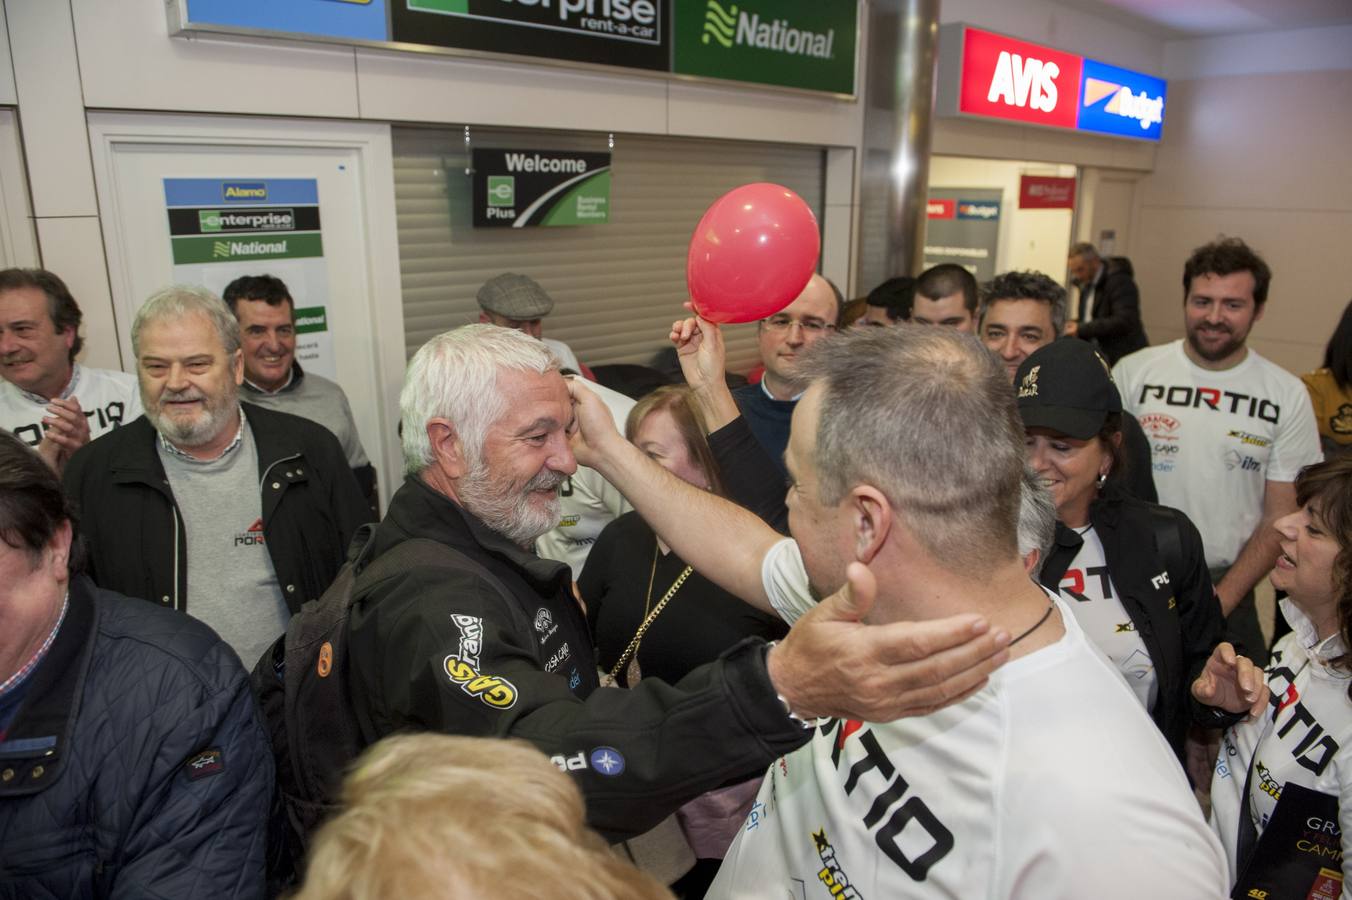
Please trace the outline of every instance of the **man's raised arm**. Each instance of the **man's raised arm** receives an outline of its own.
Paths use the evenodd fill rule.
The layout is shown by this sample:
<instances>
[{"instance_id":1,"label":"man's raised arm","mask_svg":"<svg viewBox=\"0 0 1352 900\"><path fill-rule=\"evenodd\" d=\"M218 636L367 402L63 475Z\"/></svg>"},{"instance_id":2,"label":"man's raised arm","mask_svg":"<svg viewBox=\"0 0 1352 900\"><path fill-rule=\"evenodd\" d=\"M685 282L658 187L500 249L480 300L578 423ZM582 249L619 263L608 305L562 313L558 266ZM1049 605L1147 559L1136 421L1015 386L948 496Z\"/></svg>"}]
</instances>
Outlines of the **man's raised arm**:
<instances>
[{"instance_id":1,"label":"man's raised arm","mask_svg":"<svg viewBox=\"0 0 1352 900\"><path fill-rule=\"evenodd\" d=\"M595 469L619 489L656 533L684 560L727 591L765 612L774 613L762 583L761 562L770 548L783 537L751 513L722 498L687 483L666 471L620 435L606 406L576 378L568 381L574 403L575 425L571 438L573 451L579 463Z\"/></svg>"}]
</instances>

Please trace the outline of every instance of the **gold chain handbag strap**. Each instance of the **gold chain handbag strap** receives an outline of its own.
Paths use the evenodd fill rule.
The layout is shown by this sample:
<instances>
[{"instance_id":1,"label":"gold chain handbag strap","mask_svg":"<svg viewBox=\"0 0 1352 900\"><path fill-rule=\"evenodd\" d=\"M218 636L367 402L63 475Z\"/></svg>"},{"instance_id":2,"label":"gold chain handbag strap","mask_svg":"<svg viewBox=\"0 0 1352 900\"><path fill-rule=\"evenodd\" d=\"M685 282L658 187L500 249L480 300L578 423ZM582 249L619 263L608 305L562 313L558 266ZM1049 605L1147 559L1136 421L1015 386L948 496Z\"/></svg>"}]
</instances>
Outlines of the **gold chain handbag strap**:
<instances>
[{"instance_id":1,"label":"gold chain handbag strap","mask_svg":"<svg viewBox=\"0 0 1352 900\"><path fill-rule=\"evenodd\" d=\"M676 593L691 574L693 570L692 566L687 565L659 602L658 602L640 625L621 657L610 671L608 677L613 681L624 668L639 646L644 635L654 620Z\"/></svg>"}]
</instances>

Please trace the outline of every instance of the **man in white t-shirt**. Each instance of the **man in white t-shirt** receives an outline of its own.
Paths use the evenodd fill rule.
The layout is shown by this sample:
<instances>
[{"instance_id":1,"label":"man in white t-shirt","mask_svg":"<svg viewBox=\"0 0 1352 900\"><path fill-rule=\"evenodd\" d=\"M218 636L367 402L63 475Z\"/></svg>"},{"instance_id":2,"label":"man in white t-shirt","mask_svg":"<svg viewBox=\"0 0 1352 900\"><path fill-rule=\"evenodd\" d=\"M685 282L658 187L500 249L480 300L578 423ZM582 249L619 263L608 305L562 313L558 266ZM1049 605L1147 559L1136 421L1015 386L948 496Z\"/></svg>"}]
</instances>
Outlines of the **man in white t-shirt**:
<instances>
[{"instance_id":1,"label":"man in white t-shirt","mask_svg":"<svg viewBox=\"0 0 1352 900\"><path fill-rule=\"evenodd\" d=\"M810 384L794 412L786 460L792 481L787 498L792 539L784 539L743 509L678 481L620 440L599 401L574 384L578 423L574 452L616 484L675 552L735 595L792 621L846 584L864 622L921 621L958 614L981 614L1009 638L1010 659L981 689L936 712L887 724L838 720L813 723L812 742L775 762L708 896L718 898L782 897L1121 898L1190 898L1223 896L1226 880L1223 852L1203 820L1175 757L1119 675L1093 648L1062 605L1027 576L1016 538L1025 443L1010 383L999 362L972 339L948 329L859 329L822 343L801 364ZM798 716L809 720L826 701L801 685L781 700ZM815 665L829 671L838 661L822 657ZM703 338L681 331L690 344Z\"/></svg>"},{"instance_id":2,"label":"man in white t-shirt","mask_svg":"<svg viewBox=\"0 0 1352 900\"><path fill-rule=\"evenodd\" d=\"M0 426L37 450L59 473L70 455L93 439L142 414L136 378L123 372L85 368L75 361L83 344L79 332L83 313L61 278L46 270L10 268L0 272L0 377Z\"/></svg>"},{"instance_id":3,"label":"man in white t-shirt","mask_svg":"<svg viewBox=\"0 0 1352 900\"><path fill-rule=\"evenodd\" d=\"M1182 510L1198 527L1229 630L1260 666L1266 659L1266 649L1253 601L1253 587L1272 569L1278 554L1278 537L1271 523L1297 509L1293 482L1301 468L1323 459L1310 399L1300 380L1245 346L1251 328L1263 315L1272 273L1264 261L1241 240L1229 238L1196 249L1185 265L1183 282L1186 338L1128 355L1113 370L1125 407L1136 416L1151 438L1153 473L1160 503Z\"/></svg>"}]
</instances>

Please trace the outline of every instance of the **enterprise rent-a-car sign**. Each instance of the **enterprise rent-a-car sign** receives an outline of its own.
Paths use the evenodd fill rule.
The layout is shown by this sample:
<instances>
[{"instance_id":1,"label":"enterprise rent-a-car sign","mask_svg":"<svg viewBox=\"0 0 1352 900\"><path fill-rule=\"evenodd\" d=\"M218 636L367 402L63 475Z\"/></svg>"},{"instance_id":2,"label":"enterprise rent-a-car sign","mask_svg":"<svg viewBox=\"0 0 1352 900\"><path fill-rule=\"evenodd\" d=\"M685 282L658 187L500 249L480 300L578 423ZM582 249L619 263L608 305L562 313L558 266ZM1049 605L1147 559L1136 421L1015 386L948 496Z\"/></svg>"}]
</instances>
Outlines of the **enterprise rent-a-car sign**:
<instances>
[{"instance_id":1,"label":"enterprise rent-a-car sign","mask_svg":"<svg viewBox=\"0 0 1352 900\"><path fill-rule=\"evenodd\" d=\"M1054 49L955 23L941 29L939 108L941 114L992 118L1066 129L1159 141L1165 112L1166 82L1161 79Z\"/></svg>"}]
</instances>

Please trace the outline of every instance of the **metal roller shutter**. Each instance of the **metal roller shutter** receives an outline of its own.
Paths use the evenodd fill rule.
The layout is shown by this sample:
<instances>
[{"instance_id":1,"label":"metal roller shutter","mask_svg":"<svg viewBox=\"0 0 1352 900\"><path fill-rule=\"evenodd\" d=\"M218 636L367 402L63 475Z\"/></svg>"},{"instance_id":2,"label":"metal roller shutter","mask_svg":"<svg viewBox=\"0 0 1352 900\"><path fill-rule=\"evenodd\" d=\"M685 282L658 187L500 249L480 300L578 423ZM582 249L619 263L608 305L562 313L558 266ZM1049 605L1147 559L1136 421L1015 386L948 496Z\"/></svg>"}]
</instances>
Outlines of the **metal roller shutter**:
<instances>
[{"instance_id":1,"label":"metal roller shutter","mask_svg":"<svg viewBox=\"0 0 1352 900\"><path fill-rule=\"evenodd\" d=\"M398 127L393 131L397 224L400 250L406 347L409 355L434 334L477 320L476 290L488 278L508 270L535 277L557 302L545 325L545 335L568 343L584 364L646 363L665 345L671 321L684 314L686 250L693 228L709 204L732 187L749 182L770 181L793 188L821 218L824 156L820 148L616 134L613 155L611 221L601 226L510 229L472 228L470 221L470 187L463 130ZM606 135L471 129L475 146L605 151ZM759 362L753 324L726 329L730 370L745 371Z\"/></svg>"}]
</instances>

